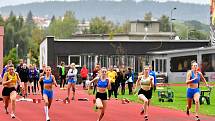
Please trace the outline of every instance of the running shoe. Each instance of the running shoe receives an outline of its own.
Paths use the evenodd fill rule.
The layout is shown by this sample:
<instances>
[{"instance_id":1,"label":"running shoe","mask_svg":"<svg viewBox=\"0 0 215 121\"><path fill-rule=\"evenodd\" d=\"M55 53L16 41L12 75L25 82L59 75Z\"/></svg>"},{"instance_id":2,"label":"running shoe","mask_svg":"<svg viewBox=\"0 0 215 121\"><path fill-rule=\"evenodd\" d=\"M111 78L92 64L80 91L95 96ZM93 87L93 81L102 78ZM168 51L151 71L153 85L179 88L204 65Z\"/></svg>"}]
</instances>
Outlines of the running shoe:
<instances>
[{"instance_id":1,"label":"running shoe","mask_svg":"<svg viewBox=\"0 0 215 121\"><path fill-rule=\"evenodd\" d=\"M144 108L142 106L140 114L141 115L145 114L144 113Z\"/></svg>"},{"instance_id":2,"label":"running shoe","mask_svg":"<svg viewBox=\"0 0 215 121\"><path fill-rule=\"evenodd\" d=\"M199 116L195 116L195 120L197 121L201 121L200 120Z\"/></svg>"},{"instance_id":3,"label":"running shoe","mask_svg":"<svg viewBox=\"0 0 215 121\"><path fill-rule=\"evenodd\" d=\"M190 113L188 108L187 106L186 113L189 117L189 113Z\"/></svg>"},{"instance_id":4,"label":"running shoe","mask_svg":"<svg viewBox=\"0 0 215 121\"><path fill-rule=\"evenodd\" d=\"M15 118L15 114L13 112L11 115L11 118L15 119L13 118Z\"/></svg>"},{"instance_id":5,"label":"running shoe","mask_svg":"<svg viewBox=\"0 0 215 121\"><path fill-rule=\"evenodd\" d=\"M7 115L9 113L7 109L5 108L4 110Z\"/></svg>"},{"instance_id":6,"label":"running shoe","mask_svg":"<svg viewBox=\"0 0 215 121\"><path fill-rule=\"evenodd\" d=\"M145 121L148 121L148 116L144 116Z\"/></svg>"}]
</instances>

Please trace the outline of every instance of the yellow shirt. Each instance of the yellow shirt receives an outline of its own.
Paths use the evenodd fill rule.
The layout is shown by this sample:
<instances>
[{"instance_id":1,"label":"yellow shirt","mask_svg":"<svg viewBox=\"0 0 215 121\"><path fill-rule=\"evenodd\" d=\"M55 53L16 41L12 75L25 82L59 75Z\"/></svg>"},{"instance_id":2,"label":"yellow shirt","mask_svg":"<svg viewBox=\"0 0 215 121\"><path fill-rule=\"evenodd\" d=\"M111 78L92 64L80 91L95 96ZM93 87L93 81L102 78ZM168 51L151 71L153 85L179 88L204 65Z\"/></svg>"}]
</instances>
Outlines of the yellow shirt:
<instances>
[{"instance_id":1,"label":"yellow shirt","mask_svg":"<svg viewBox=\"0 0 215 121\"><path fill-rule=\"evenodd\" d=\"M11 84L10 82L11 85L16 85L18 78L15 72L14 75L10 75L8 72L6 73L7 75L8 80L11 80Z\"/></svg>"},{"instance_id":2,"label":"yellow shirt","mask_svg":"<svg viewBox=\"0 0 215 121\"><path fill-rule=\"evenodd\" d=\"M108 71L107 74L109 79L111 83L114 83L116 79L117 73L114 71Z\"/></svg>"}]
</instances>

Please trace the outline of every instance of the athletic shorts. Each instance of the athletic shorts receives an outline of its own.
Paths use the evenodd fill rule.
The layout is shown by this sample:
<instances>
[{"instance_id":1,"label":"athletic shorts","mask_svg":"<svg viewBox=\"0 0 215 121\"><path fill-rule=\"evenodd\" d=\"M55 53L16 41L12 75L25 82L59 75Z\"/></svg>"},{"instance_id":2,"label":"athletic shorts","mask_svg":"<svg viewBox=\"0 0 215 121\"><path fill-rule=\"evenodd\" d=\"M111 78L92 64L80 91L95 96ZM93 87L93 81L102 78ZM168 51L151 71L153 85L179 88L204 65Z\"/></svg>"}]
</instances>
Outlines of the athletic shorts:
<instances>
[{"instance_id":1,"label":"athletic shorts","mask_svg":"<svg viewBox=\"0 0 215 121\"><path fill-rule=\"evenodd\" d=\"M21 82L27 83L28 81L28 79L21 79Z\"/></svg>"},{"instance_id":2,"label":"athletic shorts","mask_svg":"<svg viewBox=\"0 0 215 121\"><path fill-rule=\"evenodd\" d=\"M2 91L2 96L10 96L10 93L14 91L16 91L15 87L4 87Z\"/></svg>"},{"instance_id":3,"label":"athletic shorts","mask_svg":"<svg viewBox=\"0 0 215 121\"><path fill-rule=\"evenodd\" d=\"M85 80L87 80L87 77L82 77L83 82Z\"/></svg>"},{"instance_id":4,"label":"athletic shorts","mask_svg":"<svg viewBox=\"0 0 215 121\"><path fill-rule=\"evenodd\" d=\"M29 81L30 83L34 82L34 78L30 78Z\"/></svg>"},{"instance_id":5,"label":"athletic shorts","mask_svg":"<svg viewBox=\"0 0 215 121\"><path fill-rule=\"evenodd\" d=\"M53 92L54 91L50 90L43 89L43 95L47 95L48 99L52 99L53 97Z\"/></svg>"},{"instance_id":6,"label":"athletic shorts","mask_svg":"<svg viewBox=\"0 0 215 121\"><path fill-rule=\"evenodd\" d=\"M69 79L68 82L68 84L75 84L76 82L77 81L73 79Z\"/></svg>"},{"instance_id":7,"label":"athletic shorts","mask_svg":"<svg viewBox=\"0 0 215 121\"><path fill-rule=\"evenodd\" d=\"M192 99L196 93L200 93L200 92L199 88L193 88L195 89L191 88L187 88L187 98L191 98Z\"/></svg>"},{"instance_id":8,"label":"athletic shorts","mask_svg":"<svg viewBox=\"0 0 215 121\"><path fill-rule=\"evenodd\" d=\"M96 100L98 98L102 100L107 100L107 93L106 92L104 93L97 92L96 95Z\"/></svg>"},{"instance_id":9,"label":"athletic shorts","mask_svg":"<svg viewBox=\"0 0 215 121\"><path fill-rule=\"evenodd\" d=\"M146 91L147 90L144 90L141 88L138 93L138 95L143 94L147 99L151 99L152 97L152 87L151 89Z\"/></svg>"},{"instance_id":10,"label":"athletic shorts","mask_svg":"<svg viewBox=\"0 0 215 121\"><path fill-rule=\"evenodd\" d=\"M61 75L61 80L65 79L64 80L66 79L66 75Z\"/></svg>"}]
</instances>

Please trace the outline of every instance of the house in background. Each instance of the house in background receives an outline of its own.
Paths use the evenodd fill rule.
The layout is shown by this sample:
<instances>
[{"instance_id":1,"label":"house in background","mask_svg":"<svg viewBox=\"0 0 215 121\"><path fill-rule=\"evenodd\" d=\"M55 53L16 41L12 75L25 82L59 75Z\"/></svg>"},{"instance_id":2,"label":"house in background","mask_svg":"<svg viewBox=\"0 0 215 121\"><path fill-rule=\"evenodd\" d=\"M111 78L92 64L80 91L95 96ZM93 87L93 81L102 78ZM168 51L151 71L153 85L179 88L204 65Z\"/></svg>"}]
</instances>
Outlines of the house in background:
<instances>
[{"instance_id":1,"label":"house in background","mask_svg":"<svg viewBox=\"0 0 215 121\"><path fill-rule=\"evenodd\" d=\"M171 38L175 38L175 32L161 32L160 29L160 22L158 21L143 21L137 20L135 21L130 21L130 29L128 33L115 33L113 36L109 34L84 34L83 30L83 28L89 29L87 25L89 24L85 23L87 24L79 24L78 31L79 29L78 33L74 34L72 37L72 39L81 40L106 40L110 39L110 36L112 36L111 40L170 40L171 36L173 37Z\"/></svg>"}]
</instances>

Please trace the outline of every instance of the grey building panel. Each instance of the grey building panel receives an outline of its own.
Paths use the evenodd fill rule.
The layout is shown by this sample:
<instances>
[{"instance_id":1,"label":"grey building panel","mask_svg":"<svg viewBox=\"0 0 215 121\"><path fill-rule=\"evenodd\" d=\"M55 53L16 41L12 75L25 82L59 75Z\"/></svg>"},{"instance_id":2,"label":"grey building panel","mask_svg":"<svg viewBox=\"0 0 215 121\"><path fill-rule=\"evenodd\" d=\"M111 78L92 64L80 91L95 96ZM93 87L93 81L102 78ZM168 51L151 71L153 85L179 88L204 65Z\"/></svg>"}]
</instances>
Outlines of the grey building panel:
<instances>
[{"instance_id":1,"label":"grey building panel","mask_svg":"<svg viewBox=\"0 0 215 121\"><path fill-rule=\"evenodd\" d=\"M206 46L209 44L206 42L195 43L193 42L173 42L175 43L167 42L140 42L142 43L136 42L90 42L86 41L80 42L74 41L76 42L71 41L65 42L67 41L62 42L58 41L54 41L54 43L55 44L49 45L51 54L52 53L55 52L56 55L77 55L89 53L97 54L102 55L115 55L119 54L134 55L141 55L145 54L150 51L155 51L168 50L177 49L194 48L199 47ZM117 52L117 50L122 50L121 52Z\"/></svg>"}]
</instances>

